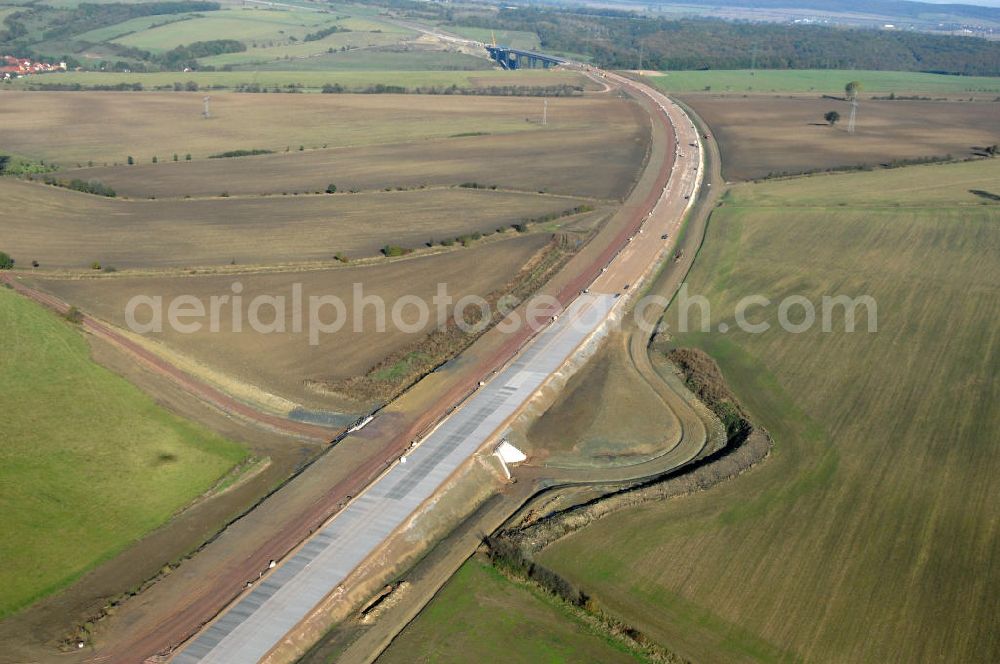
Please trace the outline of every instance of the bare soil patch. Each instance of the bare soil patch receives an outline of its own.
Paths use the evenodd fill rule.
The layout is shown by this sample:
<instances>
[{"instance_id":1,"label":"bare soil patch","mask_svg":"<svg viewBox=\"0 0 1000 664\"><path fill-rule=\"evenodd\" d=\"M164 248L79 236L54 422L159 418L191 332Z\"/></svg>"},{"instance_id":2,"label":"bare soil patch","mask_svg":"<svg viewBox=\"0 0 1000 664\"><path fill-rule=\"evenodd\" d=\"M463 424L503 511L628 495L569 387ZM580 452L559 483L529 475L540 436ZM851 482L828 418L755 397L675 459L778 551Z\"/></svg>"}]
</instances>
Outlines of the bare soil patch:
<instances>
[{"instance_id":1,"label":"bare soil patch","mask_svg":"<svg viewBox=\"0 0 1000 664\"><path fill-rule=\"evenodd\" d=\"M991 145L1000 141L1000 103L986 102L876 100L862 99L859 103L855 134L848 134L847 127L851 106L847 101L813 96L733 95L690 94L682 97L712 129L721 148L724 174L727 180L743 180L761 178L773 174L790 174L863 165L876 166L893 161L951 155L958 159L974 156L976 146ZM838 111L841 121L831 127L822 119L828 111Z\"/></svg>"},{"instance_id":2,"label":"bare soil patch","mask_svg":"<svg viewBox=\"0 0 1000 664\"><path fill-rule=\"evenodd\" d=\"M151 163L133 166L86 168L64 173L62 177L99 181L132 198L202 196L217 196L224 191L234 195L325 191L329 184L335 184L339 191L451 186L472 182L486 186L613 199L624 198L640 170L648 141L648 122L634 105L622 103L619 121L579 130L554 128L545 131L467 136L380 146L310 150L240 158Z\"/></svg>"},{"instance_id":3,"label":"bare soil patch","mask_svg":"<svg viewBox=\"0 0 1000 664\"><path fill-rule=\"evenodd\" d=\"M598 466L635 463L671 447L681 437L680 422L658 395L648 385L632 364L622 337L616 336L609 339L596 356L571 378L562 393L547 411L530 426L527 438L535 452L544 455L547 463L563 466Z\"/></svg>"},{"instance_id":4,"label":"bare soil patch","mask_svg":"<svg viewBox=\"0 0 1000 664\"><path fill-rule=\"evenodd\" d=\"M10 179L1 179L0 188L6 215L0 233L0 244L23 265L37 259L43 268L88 268L95 260L105 267L191 267L203 265L272 264L332 259L339 251L351 257L376 255L386 243L411 248L474 232L489 233L527 219L561 213L582 203L577 199L487 190L453 189L325 195L140 201L111 199Z\"/></svg>"},{"instance_id":5,"label":"bare soil patch","mask_svg":"<svg viewBox=\"0 0 1000 664\"><path fill-rule=\"evenodd\" d=\"M563 235L554 235L547 245L530 258L507 284L488 293L481 294L491 310L484 313L474 306L455 313L446 324L437 326L427 334L405 346L392 351L363 374L344 379L319 382L311 381L307 384L319 392L366 403L386 403L417 380L466 348L488 328L500 322L505 317L498 304L502 298L512 298L517 302L523 302L541 288L565 263L576 252L571 239ZM468 325L477 327L463 329L458 323L459 319Z\"/></svg>"},{"instance_id":6,"label":"bare soil patch","mask_svg":"<svg viewBox=\"0 0 1000 664\"><path fill-rule=\"evenodd\" d=\"M284 296L289 303L285 310L285 332L262 334L249 329L245 320L242 332L234 331L230 315L221 315L219 333L205 329L191 335L164 327L163 333L147 336L213 369L299 403L321 407L360 408L358 404L310 389L308 385L335 382L363 374L387 356L424 338L435 322L432 318L421 330L408 334L391 323L391 307L402 295L414 295L429 303L442 283L456 300L471 293L484 296L505 286L550 239L547 234L530 234L471 248L381 264L308 271L229 275L129 277L94 279L37 279L40 286L99 318L124 327L126 302L135 295L159 295L165 303L180 295L191 295L207 303L211 296L233 294L233 284L239 281L245 303L260 295ZM348 322L336 333L319 335L319 345L311 346L306 329L300 333L293 332L292 287L299 283L306 302L310 295L334 295L350 305L356 283L364 296L380 296L387 304L385 331L378 333L375 307L362 310L360 332L353 332L355 311L348 311ZM265 311L260 318L270 321L271 311ZM324 321L332 317L331 311L324 311Z\"/></svg>"},{"instance_id":7,"label":"bare soil patch","mask_svg":"<svg viewBox=\"0 0 1000 664\"><path fill-rule=\"evenodd\" d=\"M191 153L195 160L226 150L259 148L275 150L370 145L446 137L465 132L540 132L543 99L523 97L478 97L443 95L257 94L220 93L211 96L211 119L202 117L204 93L158 92L37 92L7 91L0 106L0 150L55 162L63 166L123 163L132 155L138 163L149 163L155 155L160 162ZM610 97L549 99L550 127L581 128L603 120L618 122L621 102Z\"/></svg>"}]
</instances>

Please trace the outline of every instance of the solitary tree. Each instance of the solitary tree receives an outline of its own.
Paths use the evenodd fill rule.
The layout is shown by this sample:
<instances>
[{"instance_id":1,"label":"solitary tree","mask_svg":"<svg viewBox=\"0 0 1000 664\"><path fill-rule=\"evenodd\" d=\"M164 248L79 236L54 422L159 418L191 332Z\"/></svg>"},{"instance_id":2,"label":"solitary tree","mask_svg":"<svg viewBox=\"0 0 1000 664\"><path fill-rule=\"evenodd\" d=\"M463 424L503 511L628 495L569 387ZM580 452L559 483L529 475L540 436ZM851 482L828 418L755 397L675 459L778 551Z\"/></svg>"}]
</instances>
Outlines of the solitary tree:
<instances>
[{"instance_id":1,"label":"solitary tree","mask_svg":"<svg viewBox=\"0 0 1000 664\"><path fill-rule=\"evenodd\" d=\"M134 165L135 161L133 156L128 156L127 161L128 165Z\"/></svg>"},{"instance_id":2,"label":"solitary tree","mask_svg":"<svg viewBox=\"0 0 1000 664\"><path fill-rule=\"evenodd\" d=\"M835 125L840 119L840 114L836 111L829 111L823 116L825 121L831 126Z\"/></svg>"},{"instance_id":3,"label":"solitary tree","mask_svg":"<svg viewBox=\"0 0 1000 664\"><path fill-rule=\"evenodd\" d=\"M848 99L851 100L855 99L862 86L859 81L849 81L845 86L845 93Z\"/></svg>"},{"instance_id":4,"label":"solitary tree","mask_svg":"<svg viewBox=\"0 0 1000 664\"><path fill-rule=\"evenodd\" d=\"M0 251L0 269L12 269L15 263L15 260L5 252Z\"/></svg>"},{"instance_id":5,"label":"solitary tree","mask_svg":"<svg viewBox=\"0 0 1000 664\"><path fill-rule=\"evenodd\" d=\"M336 185L331 183L326 189L326 193L328 194L332 194L336 193L337 189Z\"/></svg>"}]
</instances>

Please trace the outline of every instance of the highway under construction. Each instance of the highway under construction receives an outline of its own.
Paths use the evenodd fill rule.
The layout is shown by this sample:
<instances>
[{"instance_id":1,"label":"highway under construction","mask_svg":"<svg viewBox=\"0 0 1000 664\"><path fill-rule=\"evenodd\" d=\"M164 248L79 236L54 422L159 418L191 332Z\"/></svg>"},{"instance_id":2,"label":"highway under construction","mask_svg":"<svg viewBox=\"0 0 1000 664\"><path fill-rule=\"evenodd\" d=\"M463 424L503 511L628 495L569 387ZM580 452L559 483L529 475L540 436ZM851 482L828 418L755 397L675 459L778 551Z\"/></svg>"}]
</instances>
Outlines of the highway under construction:
<instances>
[{"instance_id":1,"label":"highway under construction","mask_svg":"<svg viewBox=\"0 0 1000 664\"><path fill-rule=\"evenodd\" d=\"M471 456L494 438L494 434L604 321L616 301L611 295L588 295L578 298L558 320L546 328L519 357L481 389L365 491L262 582L256 585L173 660L179 664L245 662L258 661L397 529Z\"/></svg>"},{"instance_id":2,"label":"highway under construction","mask_svg":"<svg viewBox=\"0 0 1000 664\"><path fill-rule=\"evenodd\" d=\"M629 295L669 257L686 214L701 183L701 150L679 147L699 143L698 131L683 111L663 95L646 86L618 76L579 66L592 76L625 88L632 94L645 97L672 137L672 154L659 192L634 212L637 221L590 283L494 376L484 380L479 389L334 516L239 597L176 652L172 661L184 664L199 662L257 662L267 657L326 600L343 586L364 561L394 536L407 528L410 518L438 494L457 470L478 452L498 443L506 425L587 341L611 321L620 319L629 303Z\"/></svg>"}]
</instances>

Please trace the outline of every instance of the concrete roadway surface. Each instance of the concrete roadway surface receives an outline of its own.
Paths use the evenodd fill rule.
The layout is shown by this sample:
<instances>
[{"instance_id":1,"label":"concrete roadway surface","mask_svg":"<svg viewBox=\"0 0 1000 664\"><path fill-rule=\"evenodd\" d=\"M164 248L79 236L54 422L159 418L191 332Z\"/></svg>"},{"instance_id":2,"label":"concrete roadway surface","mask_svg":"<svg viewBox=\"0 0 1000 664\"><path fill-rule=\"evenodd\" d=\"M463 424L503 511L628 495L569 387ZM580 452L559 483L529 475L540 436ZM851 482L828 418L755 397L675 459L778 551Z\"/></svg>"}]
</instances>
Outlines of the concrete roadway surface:
<instances>
[{"instance_id":1,"label":"concrete roadway surface","mask_svg":"<svg viewBox=\"0 0 1000 664\"><path fill-rule=\"evenodd\" d=\"M501 430L521 408L615 312L622 313L626 300L671 252L686 213L701 183L701 160L697 130L683 111L661 93L626 78L580 67L593 76L608 79L652 100L674 127L677 153L669 181L637 232L600 273L586 292L582 293L502 371L453 412L443 422L259 582L241 596L174 655L172 661L182 664L217 662L240 664L260 661L344 581L346 577L395 532L404 527L410 517L446 483L452 474L486 444L496 441Z\"/></svg>"},{"instance_id":2,"label":"concrete roadway surface","mask_svg":"<svg viewBox=\"0 0 1000 664\"><path fill-rule=\"evenodd\" d=\"M258 584L173 659L177 664L255 662L262 658L317 605L434 494L460 466L490 440L494 434L605 320L617 300L611 295L585 295L577 299L509 365L338 514L262 582Z\"/></svg>"}]
</instances>

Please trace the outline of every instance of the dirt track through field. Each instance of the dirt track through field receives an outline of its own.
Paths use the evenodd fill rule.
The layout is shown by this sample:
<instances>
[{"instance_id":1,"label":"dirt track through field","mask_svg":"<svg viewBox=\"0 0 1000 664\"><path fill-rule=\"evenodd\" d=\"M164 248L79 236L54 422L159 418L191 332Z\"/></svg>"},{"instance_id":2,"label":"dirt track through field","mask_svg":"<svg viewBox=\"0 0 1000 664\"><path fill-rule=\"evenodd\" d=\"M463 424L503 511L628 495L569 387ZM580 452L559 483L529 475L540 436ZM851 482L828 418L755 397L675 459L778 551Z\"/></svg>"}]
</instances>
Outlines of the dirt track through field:
<instances>
[{"instance_id":1,"label":"dirt track through field","mask_svg":"<svg viewBox=\"0 0 1000 664\"><path fill-rule=\"evenodd\" d=\"M170 379L194 395L230 415L242 418L277 431L314 440L329 442L338 434L335 430L295 421L256 409L223 393L175 367L145 348L106 325L81 313L80 325L88 332L104 339L127 353L154 371ZM3 282L9 284L18 292L62 315L69 311L70 305L57 298L21 284L18 280L7 275L0 275Z\"/></svg>"}]
</instances>

